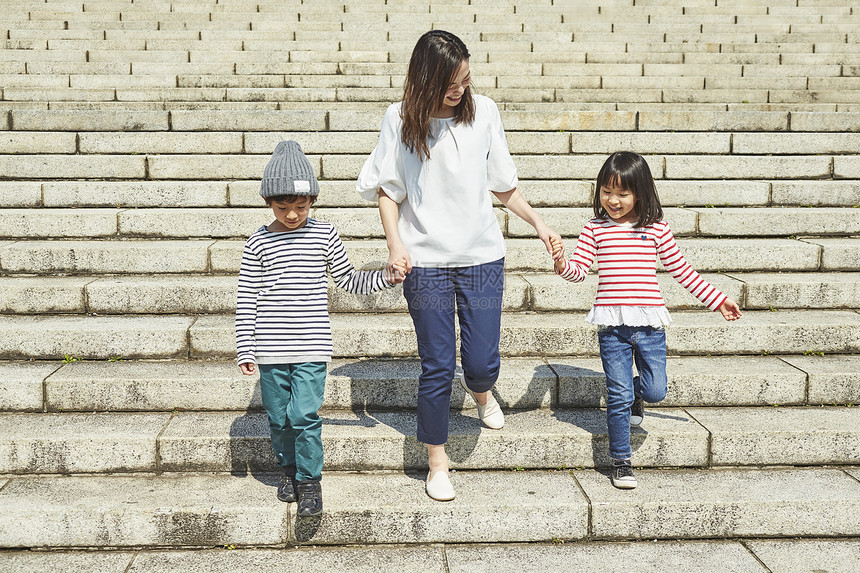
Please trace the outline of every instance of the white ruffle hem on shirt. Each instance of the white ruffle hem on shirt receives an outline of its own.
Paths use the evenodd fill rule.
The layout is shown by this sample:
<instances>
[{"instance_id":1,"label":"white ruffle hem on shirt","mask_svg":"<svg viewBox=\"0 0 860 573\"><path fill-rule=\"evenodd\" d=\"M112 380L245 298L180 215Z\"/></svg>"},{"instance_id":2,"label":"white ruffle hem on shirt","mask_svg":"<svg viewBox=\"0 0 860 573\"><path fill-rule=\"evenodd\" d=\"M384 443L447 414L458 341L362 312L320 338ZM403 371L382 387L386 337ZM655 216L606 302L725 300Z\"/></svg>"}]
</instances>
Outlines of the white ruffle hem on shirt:
<instances>
[{"instance_id":1,"label":"white ruffle hem on shirt","mask_svg":"<svg viewBox=\"0 0 860 573\"><path fill-rule=\"evenodd\" d=\"M662 328L671 324L672 320L666 306L638 306L618 305L616 306L594 306L585 319L587 323L603 326L616 326L623 325L637 327L650 326L656 328Z\"/></svg>"}]
</instances>

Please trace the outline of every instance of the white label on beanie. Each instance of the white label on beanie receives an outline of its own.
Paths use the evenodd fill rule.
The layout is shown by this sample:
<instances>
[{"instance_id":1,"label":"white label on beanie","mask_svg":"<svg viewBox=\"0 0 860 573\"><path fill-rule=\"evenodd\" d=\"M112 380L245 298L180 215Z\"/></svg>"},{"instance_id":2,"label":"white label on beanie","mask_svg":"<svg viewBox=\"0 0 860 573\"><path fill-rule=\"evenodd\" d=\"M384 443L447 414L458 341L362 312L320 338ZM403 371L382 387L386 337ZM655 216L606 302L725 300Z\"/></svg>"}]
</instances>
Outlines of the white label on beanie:
<instances>
[{"instance_id":1,"label":"white label on beanie","mask_svg":"<svg viewBox=\"0 0 860 573\"><path fill-rule=\"evenodd\" d=\"M310 182L305 180L296 180L293 182L294 186L294 192L298 194L303 193L310 193Z\"/></svg>"}]
</instances>

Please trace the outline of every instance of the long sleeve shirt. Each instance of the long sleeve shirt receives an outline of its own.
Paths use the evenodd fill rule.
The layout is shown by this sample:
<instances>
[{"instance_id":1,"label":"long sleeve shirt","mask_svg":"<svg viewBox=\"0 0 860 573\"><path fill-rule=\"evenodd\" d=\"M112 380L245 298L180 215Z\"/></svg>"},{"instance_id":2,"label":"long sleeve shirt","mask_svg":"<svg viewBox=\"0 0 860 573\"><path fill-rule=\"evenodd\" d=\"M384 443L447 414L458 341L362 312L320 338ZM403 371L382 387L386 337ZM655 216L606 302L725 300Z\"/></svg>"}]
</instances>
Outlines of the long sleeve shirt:
<instances>
[{"instance_id":1,"label":"long sleeve shirt","mask_svg":"<svg viewBox=\"0 0 860 573\"><path fill-rule=\"evenodd\" d=\"M327 271L337 286L353 293L368 294L394 286L385 279L382 271L357 271L348 260L343 244L332 224L308 217L305 227L289 232L271 232L264 226L250 236L244 247L239 277L235 326L238 363L292 363L330 360L333 352L331 329L328 311Z\"/></svg>"},{"instance_id":2,"label":"long sleeve shirt","mask_svg":"<svg viewBox=\"0 0 860 573\"><path fill-rule=\"evenodd\" d=\"M607 219L596 218L587 222L580 235L573 255L566 263L565 269L558 274L570 282L583 281L594 261L598 262L598 289L594 305L596 311L598 307L638 306L643 307L666 307L656 279L656 271L658 259L669 274L710 310L717 310L727 297L700 276L683 257L676 243L668 223L662 220L646 227L619 224Z\"/></svg>"}]
</instances>

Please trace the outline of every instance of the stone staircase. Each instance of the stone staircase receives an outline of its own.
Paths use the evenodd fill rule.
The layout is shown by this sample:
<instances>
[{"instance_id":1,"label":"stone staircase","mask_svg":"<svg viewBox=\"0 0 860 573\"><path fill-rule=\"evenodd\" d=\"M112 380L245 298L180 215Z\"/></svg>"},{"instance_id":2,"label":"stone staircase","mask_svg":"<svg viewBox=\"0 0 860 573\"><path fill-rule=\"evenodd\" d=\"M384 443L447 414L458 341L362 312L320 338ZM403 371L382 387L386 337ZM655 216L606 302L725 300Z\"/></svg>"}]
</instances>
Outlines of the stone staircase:
<instances>
[{"instance_id":1,"label":"stone staircase","mask_svg":"<svg viewBox=\"0 0 860 573\"><path fill-rule=\"evenodd\" d=\"M319 1L224 0L220 2L0 1L0 571L86 570L147 571L307 569L469 571L573 565L638 562L644 570L787 571L793 562L857 570L860 550L860 171L860 11L840 0L545 0ZM640 486L632 492L613 489L606 474L605 392L594 330L582 321L594 297L596 278L573 286L552 275L551 262L530 227L498 205L496 212L508 246L501 377L494 392L508 414L504 431L487 431L455 382L449 447L458 499L442 505L427 498L421 485L427 456L414 438L417 364L414 334L399 288L365 298L331 291L336 360L330 366L324 406L324 516L315 520L296 519L294 506L274 500L275 468L257 382L236 369L232 320L243 239L271 218L258 194L261 171L278 140L297 139L313 163L323 189L313 215L336 224L357 267L379 269L388 256L377 211L354 192L354 178L375 144L384 108L399 97L408 58L417 36L431 28L450 29L469 45L476 90L498 101L525 195L571 247L590 210L593 179L609 152L628 148L647 156L667 217L689 262L743 307L744 318L729 325L665 276L660 284L675 321L669 333L669 395L632 436Z\"/></svg>"}]
</instances>

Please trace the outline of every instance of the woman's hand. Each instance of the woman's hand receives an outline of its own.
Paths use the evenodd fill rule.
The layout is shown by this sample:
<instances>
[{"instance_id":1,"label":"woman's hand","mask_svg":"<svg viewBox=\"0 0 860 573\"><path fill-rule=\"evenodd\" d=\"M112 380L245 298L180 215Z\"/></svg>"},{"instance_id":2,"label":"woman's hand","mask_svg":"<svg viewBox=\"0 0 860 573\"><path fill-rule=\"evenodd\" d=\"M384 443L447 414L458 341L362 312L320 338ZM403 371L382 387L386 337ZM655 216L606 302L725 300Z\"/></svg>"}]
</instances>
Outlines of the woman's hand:
<instances>
[{"instance_id":1,"label":"woman's hand","mask_svg":"<svg viewBox=\"0 0 860 573\"><path fill-rule=\"evenodd\" d=\"M385 269L386 277L390 279L396 277L399 269L406 269L400 271L403 277L410 272L412 268L411 257L400 239L397 225L399 216L399 205L393 200L380 188L378 192L378 204L381 220L389 251L389 257ZM401 281L389 280L393 284Z\"/></svg>"},{"instance_id":2,"label":"woman's hand","mask_svg":"<svg viewBox=\"0 0 860 573\"><path fill-rule=\"evenodd\" d=\"M397 244L389 244L389 257L385 268L386 276L392 278L400 276L400 280L390 280L390 282L397 284L405 279L405 275L412 271L411 257L405 247L401 243Z\"/></svg>"},{"instance_id":3,"label":"woman's hand","mask_svg":"<svg viewBox=\"0 0 860 573\"><path fill-rule=\"evenodd\" d=\"M256 365L252 361L247 363L243 363L238 366L243 375L254 375L256 372Z\"/></svg>"},{"instance_id":4,"label":"woman's hand","mask_svg":"<svg viewBox=\"0 0 860 573\"><path fill-rule=\"evenodd\" d=\"M721 305L718 309L724 318L728 321L732 321L736 320L740 318L742 314L740 310L738 305L732 300L727 298Z\"/></svg>"},{"instance_id":5,"label":"woman's hand","mask_svg":"<svg viewBox=\"0 0 860 573\"><path fill-rule=\"evenodd\" d=\"M386 265L385 272L385 277L388 282L392 284L397 284L401 283L405 280L405 276L407 272L407 258L404 257Z\"/></svg>"},{"instance_id":6,"label":"woman's hand","mask_svg":"<svg viewBox=\"0 0 860 573\"><path fill-rule=\"evenodd\" d=\"M551 236L550 241L552 246L552 250L551 254L554 262L554 268L557 273L562 273L566 266L564 247L562 241Z\"/></svg>"},{"instance_id":7,"label":"woman's hand","mask_svg":"<svg viewBox=\"0 0 860 573\"><path fill-rule=\"evenodd\" d=\"M546 247L547 251L552 257L554 261L557 261L564 258L564 252L562 242L560 235L553 230L541 220L535 227L539 239L543 241ZM561 245L561 250L557 252L555 245Z\"/></svg>"},{"instance_id":8,"label":"woman's hand","mask_svg":"<svg viewBox=\"0 0 860 573\"><path fill-rule=\"evenodd\" d=\"M544 222L542 218L528 203L516 187L506 192L492 192L509 210L528 223L534 228L538 236L544 243L548 253L553 254L552 240L561 240L560 235L554 231Z\"/></svg>"}]
</instances>

